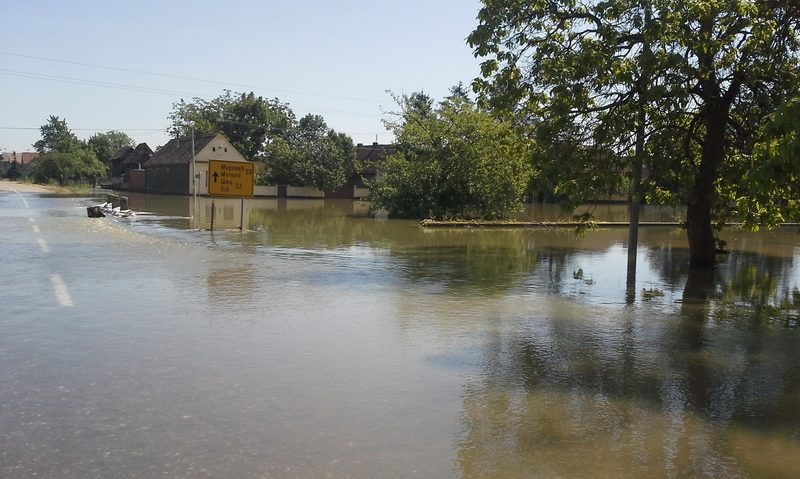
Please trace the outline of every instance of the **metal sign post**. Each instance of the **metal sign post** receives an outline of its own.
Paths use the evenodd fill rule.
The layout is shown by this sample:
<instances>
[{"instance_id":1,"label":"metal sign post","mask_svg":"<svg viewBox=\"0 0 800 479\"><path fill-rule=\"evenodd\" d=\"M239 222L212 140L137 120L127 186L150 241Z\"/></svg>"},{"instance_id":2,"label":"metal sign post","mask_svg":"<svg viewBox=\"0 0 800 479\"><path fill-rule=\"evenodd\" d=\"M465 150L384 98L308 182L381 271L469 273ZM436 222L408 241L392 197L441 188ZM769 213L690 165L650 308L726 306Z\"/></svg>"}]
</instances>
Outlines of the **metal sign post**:
<instances>
[{"instance_id":1,"label":"metal sign post","mask_svg":"<svg viewBox=\"0 0 800 479\"><path fill-rule=\"evenodd\" d=\"M239 228L240 232L243 231L243 225L244 205L244 197L241 198L240 211L240 224Z\"/></svg>"},{"instance_id":2,"label":"metal sign post","mask_svg":"<svg viewBox=\"0 0 800 479\"><path fill-rule=\"evenodd\" d=\"M212 195L211 210L211 224L210 228L213 233L214 227L215 209L214 198Z\"/></svg>"}]
</instances>

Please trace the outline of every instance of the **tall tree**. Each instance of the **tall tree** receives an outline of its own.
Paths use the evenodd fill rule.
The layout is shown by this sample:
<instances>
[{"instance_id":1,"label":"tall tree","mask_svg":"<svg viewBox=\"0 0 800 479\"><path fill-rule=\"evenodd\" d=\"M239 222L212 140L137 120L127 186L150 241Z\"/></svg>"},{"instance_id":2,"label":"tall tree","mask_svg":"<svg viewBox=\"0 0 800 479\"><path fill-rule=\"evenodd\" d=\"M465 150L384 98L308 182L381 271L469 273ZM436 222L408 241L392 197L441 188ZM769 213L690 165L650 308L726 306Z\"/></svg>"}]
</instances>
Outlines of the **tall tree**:
<instances>
[{"instance_id":1,"label":"tall tree","mask_svg":"<svg viewBox=\"0 0 800 479\"><path fill-rule=\"evenodd\" d=\"M110 167L111 159L114 154L119 150L125 147L130 147L134 146L134 140L127 135L126 133L114 130L93 135L87 140L87 146L93 151L100 162Z\"/></svg>"},{"instance_id":2,"label":"tall tree","mask_svg":"<svg viewBox=\"0 0 800 479\"><path fill-rule=\"evenodd\" d=\"M236 93L226 89L223 94L211 100L195 98L190 102L182 100L173 104L173 109L169 116L171 123L168 133L189 136L192 126L197 133L223 133L244 157L254 161L263 159L267 144L276 138L283 137L295 120L294 114L287 104L281 102L277 99L266 99L252 93Z\"/></svg>"},{"instance_id":3,"label":"tall tree","mask_svg":"<svg viewBox=\"0 0 800 479\"><path fill-rule=\"evenodd\" d=\"M275 139L267 148L265 163L269 171L268 181L277 183L304 186L311 186L324 190L335 190L342 187L353 174L355 170L355 148L351 138L328 127L322 116L309 114L302 118L285 132L282 138Z\"/></svg>"},{"instance_id":4,"label":"tall tree","mask_svg":"<svg viewBox=\"0 0 800 479\"><path fill-rule=\"evenodd\" d=\"M477 55L488 58L482 63L482 77L473 84L487 102L500 111L508 112L531 130L552 153L541 159L542 179L551 180L564 195L578 202L599 191L620 189L622 179L633 170L634 133L642 92L635 85L643 70L648 70L646 142L644 148L649 152L644 194L651 201L683 201L687 206L687 226L691 266L704 267L715 264L714 223L732 220L739 212L723 199L722 189L748 163L765 116L798 91L798 25L800 10L794 2L731 0L610 0L599 2L564 0L484 0L477 27L467 39ZM652 20L645 25L643 11L651 12ZM646 43L651 54L640 55Z\"/></svg>"},{"instance_id":5,"label":"tall tree","mask_svg":"<svg viewBox=\"0 0 800 479\"><path fill-rule=\"evenodd\" d=\"M391 216L416 218L477 217L493 219L511 216L519 206L530 175L529 159L531 144L518 134L508 123L500 121L478 108L460 89L455 88L450 96L435 107L430 97L420 94L395 98L401 110L394 121L388 121L387 126L394 131L397 141L398 153L389 157L380 167L381 175L371 186L370 199L374 207L387 209Z\"/></svg>"},{"instance_id":6,"label":"tall tree","mask_svg":"<svg viewBox=\"0 0 800 479\"><path fill-rule=\"evenodd\" d=\"M12 180L18 180L22 175L22 171L21 173L20 168L16 162L12 162L8 168L5 172L5 177Z\"/></svg>"},{"instance_id":7,"label":"tall tree","mask_svg":"<svg viewBox=\"0 0 800 479\"><path fill-rule=\"evenodd\" d=\"M32 167L32 177L37 182L44 183L52 181L57 181L63 184L67 181L85 180L103 176L107 170L106 166L99 161L94 152L84 143L77 138L67 125L66 120L61 119L57 116L50 116L47 123L40 128L42 138L33 145L41 154Z\"/></svg>"},{"instance_id":8,"label":"tall tree","mask_svg":"<svg viewBox=\"0 0 800 479\"><path fill-rule=\"evenodd\" d=\"M34 147L38 153L61 152L68 152L79 148L82 146L80 141L68 127L65 119L61 119L57 116L51 115L46 124L40 127L41 139L34 143Z\"/></svg>"}]
</instances>

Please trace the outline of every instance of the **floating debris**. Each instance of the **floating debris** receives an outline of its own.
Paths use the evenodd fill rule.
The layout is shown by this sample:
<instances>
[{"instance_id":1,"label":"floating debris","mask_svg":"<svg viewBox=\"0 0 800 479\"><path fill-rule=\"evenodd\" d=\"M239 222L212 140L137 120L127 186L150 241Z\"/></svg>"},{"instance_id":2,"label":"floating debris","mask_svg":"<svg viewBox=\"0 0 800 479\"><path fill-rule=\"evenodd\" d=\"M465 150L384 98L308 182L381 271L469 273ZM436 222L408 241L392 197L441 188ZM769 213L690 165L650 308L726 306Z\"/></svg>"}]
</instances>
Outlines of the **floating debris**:
<instances>
[{"instance_id":1,"label":"floating debris","mask_svg":"<svg viewBox=\"0 0 800 479\"><path fill-rule=\"evenodd\" d=\"M653 288L649 289L644 289L643 287L642 292L642 298L645 300L651 300L657 297L661 297L665 295L665 293L661 290Z\"/></svg>"},{"instance_id":2,"label":"floating debris","mask_svg":"<svg viewBox=\"0 0 800 479\"><path fill-rule=\"evenodd\" d=\"M91 218L96 218L108 216L121 217L133 217L137 215L128 207L129 203L128 198L124 196L114 195L109 195L107 202L98 205L87 207L87 215Z\"/></svg>"},{"instance_id":3,"label":"floating debris","mask_svg":"<svg viewBox=\"0 0 800 479\"><path fill-rule=\"evenodd\" d=\"M99 218L107 216L103 213L103 209L101 205L96 205L94 206L87 207L87 214L89 218Z\"/></svg>"}]
</instances>

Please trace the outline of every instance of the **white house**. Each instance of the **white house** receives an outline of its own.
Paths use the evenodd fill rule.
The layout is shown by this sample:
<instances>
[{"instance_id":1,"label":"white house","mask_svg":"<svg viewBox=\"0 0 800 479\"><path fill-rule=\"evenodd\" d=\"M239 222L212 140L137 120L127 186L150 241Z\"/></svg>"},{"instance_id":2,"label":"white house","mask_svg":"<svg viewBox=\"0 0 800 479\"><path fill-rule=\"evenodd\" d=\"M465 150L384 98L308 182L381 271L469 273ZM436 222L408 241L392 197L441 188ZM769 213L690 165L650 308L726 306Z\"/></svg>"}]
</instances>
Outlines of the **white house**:
<instances>
[{"instance_id":1,"label":"white house","mask_svg":"<svg viewBox=\"0 0 800 479\"><path fill-rule=\"evenodd\" d=\"M194 136L194 156L191 137L175 138L156 150L151 159L146 162L144 166L146 173L146 188L147 192L186 195L194 194L194 185L191 179L196 176L197 195L208 195L208 160L240 161L245 162L249 161L238 152L224 135L218 134L203 134Z\"/></svg>"}]
</instances>

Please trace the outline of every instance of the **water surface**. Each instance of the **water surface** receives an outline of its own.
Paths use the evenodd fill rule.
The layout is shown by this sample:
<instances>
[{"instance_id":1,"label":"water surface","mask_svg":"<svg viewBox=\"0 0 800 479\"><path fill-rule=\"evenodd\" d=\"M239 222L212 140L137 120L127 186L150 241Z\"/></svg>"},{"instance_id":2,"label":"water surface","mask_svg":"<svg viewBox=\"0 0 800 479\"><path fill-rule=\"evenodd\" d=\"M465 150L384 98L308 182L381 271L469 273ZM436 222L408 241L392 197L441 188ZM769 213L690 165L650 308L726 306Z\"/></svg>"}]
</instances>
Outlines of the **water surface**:
<instances>
[{"instance_id":1,"label":"water surface","mask_svg":"<svg viewBox=\"0 0 800 479\"><path fill-rule=\"evenodd\" d=\"M87 219L84 207L95 199L24 196L0 193L0 228L2 232L0 302L0 477L341 477L508 478L521 477L796 477L800 445L800 391L798 237L796 229L753 234L730 230L723 233L732 251L710 275L688 275L685 232L663 227L642 229L635 301L625 303L625 229L600 229L580 238L566 230L425 230L415 222L374 219L361 203L288 200L236 200L214 201L216 231L210 232L210 200L154 196L131 195L132 208L150 213L127 219ZM76 306L63 307L53 300L51 275L62 277ZM536 206L526 214L540 219L559 219L558 209ZM645 210L645 219L672 220L680 211ZM608 206L598 215L619 221L620 206ZM42 252L36 239L46 240L50 253Z\"/></svg>"}]
</instances>

